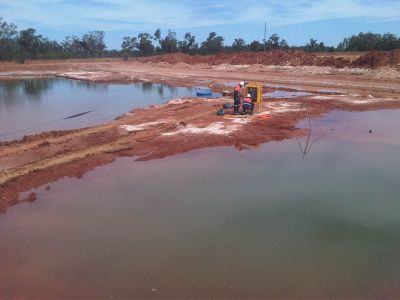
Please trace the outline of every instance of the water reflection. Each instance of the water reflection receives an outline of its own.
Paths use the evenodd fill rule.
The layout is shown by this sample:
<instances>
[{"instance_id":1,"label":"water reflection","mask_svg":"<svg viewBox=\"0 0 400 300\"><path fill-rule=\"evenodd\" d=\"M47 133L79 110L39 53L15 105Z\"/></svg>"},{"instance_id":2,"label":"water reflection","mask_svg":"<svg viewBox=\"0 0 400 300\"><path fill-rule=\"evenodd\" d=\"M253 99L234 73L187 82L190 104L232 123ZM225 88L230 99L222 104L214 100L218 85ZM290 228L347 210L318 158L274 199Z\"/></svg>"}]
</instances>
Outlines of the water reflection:
<instances>
[{"instance_id":1,"label":"water reflection","mask_svg":"<svg viewBox=\"0 0 400 300\"><path fill-rule=\"evenodd\" d=\"M88 91L93 90L94 90L98 92L107 92L108 90L108 85L106 84L98 84L90 82L82 81L76 81L70 80L71 86L76 85L79 87L77 88L85 87Z\"/></svg>"},{"instance_id":2,"label":"water reflection","mask_svg":"<svg viewBox=\"0 0 400 300\"><path fill-rule=\"evenodd\" d=\"M39 80L35 79L25 79L23 80L14 80L0 81L0 106L2 102L8 105L14 105L16 101L21 101L40 100L41 96L54 86L53 85L54 79L43 79Z\"/></svg>"},{"instance_id":3,"label":"water reflection","mask_svg":"<svg viewBox=\"0 0 400 300\"><path fill-rule=\"evenodd\" d=\"M146 82L142 83L134 83L133 85L139 88L141 88L142 91L146 93L152 93L157 92L159 96L163 99L171 98L177 96L182 96L181 91L182 89L187 91L189 95L194 95L194 89L190 87L184 88L171 86L167 85L159 84L149 82Z\"/></svg>"},{"instance_id":4,"label":"water reflection","mask_svg":"<svg viewBox=\"0 0 400 300\"><path fill-rule=\"evenodd\" d=\"M295 98L300 97L307 96L311 95L311 93L298 91L288 91L280 90L276 90L269 93L265 93L263 96L271 98L284 98L286 99L291 98Z\"/></svg>"},{"instance_id":5,"label":"water reflection","mask_svg":"<svg viewBox=\"0 0 400 300\"><path fill-rule=\"evenodd\" d=\"M234 144L234 148L241 152L249 150L255 150L260 148L261 146L261 144L257 143L247 143L245 144L239 141Z\"/></svg>"},{"instance_id":6,"label":"water reflection","mask_svg":"<svg viewBox=\"0 0 400 300\"><path fill-rule=\"evenodd\" d=\"M317 125L329 134L314 145L312 155L303 160L298 156L295 139L264 144L256 151L239 153L231 148L212 148L147 162L139 162L132 158L124 158L88 173L80 180L66 178L52 184L49 190L44 186L37 189L38 200L13 207L0 217L0 288L5 298L237 298L369 299L398 298L399 291L400 203L397 196L400 192L400 161L399 156L400 132L392 129L400 126L399 111L385 111L356 114L332 113L318 120ZM373 134L369 134L366 128L373 128ZM243 150L249 145L237 144Z\"/></svg>"},{"instance_id":7,"label":"water reflection","mask_svg":"<svg viewBox=\"0 0 400 300\"><path fill-rule=\"evenodd\" d=\"M164 96L164 88L161 84L160 86L158 86L157 90L159 95L162 97Z\"/></svg>"},{"instance_id":8,"label":"water reflection","mask_svg":"<svg viewBox=\"0 0 400 300\"><path fill-rule=\"evenodd\" d=\"M309 106L308 99L304 97L304 101L300 107L296 115L299 115L302 111L306 110L306 119L300 122L299 126L304 128L308 128L308 132L305 138L296 138L303 160L311 150L311 149L315 142L326 136L326 133L321 129L317 123L316 119L311 117L309 111L310 107ZM317 129L317 133L314 133L315 129Z\"/></svg>"},{"instance_id":9,"label":"water reflection","mask_svg":"<svg viewBox=\"0 0 400 300\"><path fill-rule=\"evenodd\" d=\"M45 79L29 79L0 81L0 141L16 139L28 134L38 133L44 131L79 128L114 120L112 119L135 108L164 103L168 98L175 97L194 96L195 94L192 88L173 87L161 84L145 83L123 84L102 84L56 78L49 78ZM65 120L65 117L79 114L79 118ZM92 113L84 115L80 113L90 111Z\"/></svg>"},{"instance_id":10,"label":"water reflection","mask_svg":"<svg viewBox=\"0 0 400 300\"><path fill-rule=\"evenodd\" d=\"M25 80L23 83L23 91L28 95L37 99L38 98L40 97L42 93L46 92L48 89L52 88L52 81L50 80L39 80L41 81L35 80Z\"/></svg>"},{"instance_id":11,"label":"water reflection","mask_svg":"<svg viewBox=\"0 0 400 300\"><path fill-rule=\"evenodd\" d=\"M151 91L153 89L153 85L155 84L148 82L143 82L142 84L138 84L139 86L141 85L143 91Z\"/></svg>"},{"instance_id":12,"label":"water reflection","mask_svg":"<svg viewBox=\"0 0 400 300\"><path fill-rule=\"evenodd\" d=\"M323 132L318 125L315 120L308 116L307 120L302 122L303 123L308 123L308 132L305 138L296 138L299 148L299 150L301 154L303 159L305 158L307 154L309 154L313 145L319 140L325 137L326 133ZM316 135L314 132L315 128L316 130L317 128L318 132Z\"/></svg>"}]
</instances>

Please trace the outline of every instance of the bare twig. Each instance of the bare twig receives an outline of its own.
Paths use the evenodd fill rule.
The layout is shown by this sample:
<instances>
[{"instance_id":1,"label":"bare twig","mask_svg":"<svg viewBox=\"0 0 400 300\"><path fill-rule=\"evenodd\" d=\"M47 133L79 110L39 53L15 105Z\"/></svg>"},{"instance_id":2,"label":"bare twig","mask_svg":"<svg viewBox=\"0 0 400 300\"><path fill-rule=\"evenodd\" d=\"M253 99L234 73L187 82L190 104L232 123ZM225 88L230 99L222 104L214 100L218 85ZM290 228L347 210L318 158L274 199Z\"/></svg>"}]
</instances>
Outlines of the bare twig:
<instances>
[{"instance_id":1,"label":"bare twig","mask_svg":"<svg viewBox=\"0 0 400 300\"><path fill-rule=\"evenodd\" d=\"M326 136L326 134L324 134L316 138L310 142L311 138L312 128L312 122L316 126L319 131L322 132L322 131L317 124L313 121L311 119L309 111L309 105L307 97L303 97L304 101L301 105L299 110L297 114L297 117L300 113L304 106L306 107L306 115L308 119L308 122L309 128L306 143L304 149L302 146L299 138L296 138L297 141L299 146L300 151L302 155L303 160L305 157L311 150L312 145L321 138Z\"/></svg>"}]
</instances>

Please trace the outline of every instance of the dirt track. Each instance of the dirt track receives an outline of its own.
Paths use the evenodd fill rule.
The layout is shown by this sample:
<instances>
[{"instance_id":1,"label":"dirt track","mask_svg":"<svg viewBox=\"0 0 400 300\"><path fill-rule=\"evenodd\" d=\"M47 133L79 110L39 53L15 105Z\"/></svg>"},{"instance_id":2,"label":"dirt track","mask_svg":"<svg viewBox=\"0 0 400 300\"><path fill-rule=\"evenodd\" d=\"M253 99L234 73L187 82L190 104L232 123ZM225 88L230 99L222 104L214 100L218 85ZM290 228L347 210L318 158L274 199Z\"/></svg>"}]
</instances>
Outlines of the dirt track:
<instances>
[{"instance_id":1,"label":"dirt track","mask_svg":"<svg viewBox=\"0 0 400 300\"><path fill-rule=\"evenodd\" d=\"M212 66L204 64L190 65L180 62L174 65L164 62L151 62L111 60L33 62L22 65L11 63L0 63L0 76L7 78L18 76L53 76L98 82L116 82L127 83L141 81L167 83L179 86L210 86L217 91L229 89L234 81L262 81L268 91L276 89L311 91L309 96L290 99L267 99L261 113L250 117L238 117L228 114L224 117L219 117L214 114L224 103L231 102L230 98L222 99L175 99L163 105L131 111L111 123L84 129L47 133L26 137L22 140L0 144L0 212L21 201L31 201L35 198L33 193L26 199L19 199L19 193L56 180L65 176L81 176L98 165L106 164L121 156L135 156L139 159L146 160L163 157L200 148L218 146L234 146L238 148L250 148L272 140L280 140L306 134L308 130L296 128L296 123L302 118L316 116L335 109L358 111L385 108L400 108L400 74L391 68L373 70L367 69L338 69L329 67L301 66L230 65L224 64Z\"/></svg>"}]
</instances>

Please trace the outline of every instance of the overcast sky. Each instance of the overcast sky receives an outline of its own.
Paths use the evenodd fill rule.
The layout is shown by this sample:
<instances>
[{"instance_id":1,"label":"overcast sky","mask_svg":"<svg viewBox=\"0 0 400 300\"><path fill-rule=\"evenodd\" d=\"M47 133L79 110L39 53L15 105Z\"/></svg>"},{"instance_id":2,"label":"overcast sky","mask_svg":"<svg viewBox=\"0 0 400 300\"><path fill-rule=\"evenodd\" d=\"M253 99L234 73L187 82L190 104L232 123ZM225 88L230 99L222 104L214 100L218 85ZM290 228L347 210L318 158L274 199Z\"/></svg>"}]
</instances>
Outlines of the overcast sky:
<instances>
[{"instance_id":1,"label":"overcast sky","mask_svg":"<svg viewBox=\"0 0 400 300\"><path fill-rule=\"evenodd\" d=\"M322 0L318 1L308 0L244 0L240 1L216 0L151 0L141 1L131 0L30 0L20 1L0 0L0 15L5 21L15 23L20 30L30 27L36 28L39 34L61 42L66 35L81 35L88 31L102 30L106 32L106 43L109 49L120 48L122 37L136 35L141 32L153 33L159 27L164 35L169 28L177 32L178 39L182 39L185 32L192 32L198 41L204 40L210 31L214 31L225 37L227 44L231 44L234 38L243 37L245 41L262 40L264 31L264 21L267 21L267 37L275 32L291 44L297 45L306 43L312 37L327 44L336 46L344 37L361 32L371 31L378 33L390 32L400 36L400 0Z\"/></svg>"}]
</instances>

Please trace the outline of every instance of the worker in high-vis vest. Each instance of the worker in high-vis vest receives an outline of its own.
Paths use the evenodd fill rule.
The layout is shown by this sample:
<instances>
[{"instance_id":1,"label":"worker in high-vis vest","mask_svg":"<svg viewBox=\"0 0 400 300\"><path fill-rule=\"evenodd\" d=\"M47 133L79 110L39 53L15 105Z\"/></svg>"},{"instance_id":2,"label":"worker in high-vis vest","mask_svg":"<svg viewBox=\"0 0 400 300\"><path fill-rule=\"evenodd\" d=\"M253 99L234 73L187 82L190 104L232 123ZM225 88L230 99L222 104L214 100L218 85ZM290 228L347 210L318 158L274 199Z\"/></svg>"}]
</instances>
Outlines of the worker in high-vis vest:
<instances>
[{"instance_id":1,"label":"worker in high-vis vest","mask_svg":"<svg viewBox=\"0 0 400 300\"><path fill-rule=\"evenodd\" d=\"M234 101L234 113L235 115L239 114L240 104L241 104L240 97L241 91L245 84L243 81L242 81L234 87L234 91L233 95Z\"/></svg>"},{"instance_id":2,"label":"worker in high-vis vest","mask_svg":"<svg viewBox=\"0 0 400 300\"><path fill-rule=\"evenodd\" d=\"M253 114L254 106L254 104L251 97L251 94L247 94L243 101L242 105L243 113L246 114Z\"/></svg>"}]
</instances>

